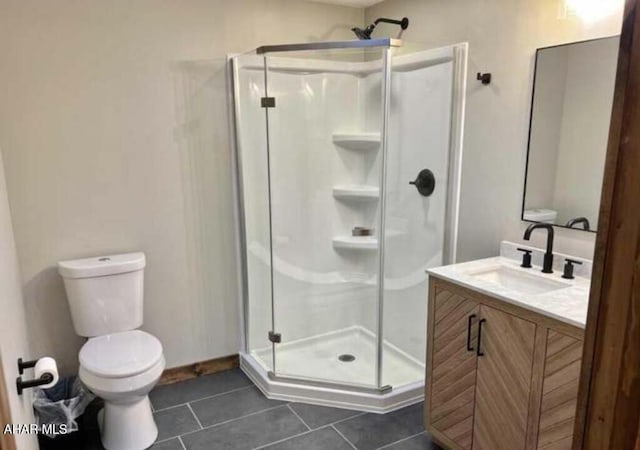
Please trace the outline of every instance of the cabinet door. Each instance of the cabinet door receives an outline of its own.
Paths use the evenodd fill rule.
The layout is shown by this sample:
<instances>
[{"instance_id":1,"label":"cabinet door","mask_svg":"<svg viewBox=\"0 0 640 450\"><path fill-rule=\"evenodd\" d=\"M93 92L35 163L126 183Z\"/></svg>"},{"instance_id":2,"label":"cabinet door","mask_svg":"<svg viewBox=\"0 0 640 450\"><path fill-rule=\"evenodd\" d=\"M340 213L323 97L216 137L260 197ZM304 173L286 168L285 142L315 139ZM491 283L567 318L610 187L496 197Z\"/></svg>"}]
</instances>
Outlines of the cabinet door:
<instances>
[{"instance_id":1,"label":"cabinet door","mask_svg":"<svg viewBox=\"0 0 640 450\"><path fill-rule=\"evenodd\" d=\"M473 450L515 450L524 449L526 437L536 326L535 324L489 307L482 305L480 311L481 321L479 333L480 340L479 345L482 355L478 357L475 417L474 421Z\"/></svg>"},{"instance_id":2,"label":"cabinet door","mask_svg":"<svg viewBox=\"0 0 640 450\"><path fill-rule=\"evenodd\" d=\"M473 417L477 358L474 350L467 350L468 343L475 350L479 307L477 302L448 290L435 286L430 304L428 377L427 416L427 427L430 431L434 430L461 449L471 449L473 430Z\"/></svg>"},{"instance_id":3,"label":"cabinet door","mask_svg":"<svg viewBox=\"0 0 640 450\"><path fill-rule=\"evenodd\" d=\"M549 330L547 337L547 343L538 439L538 449L550 450L571 449L579 383L583 343L576 339L551 330Z\"/></svg>"}]
</instances>

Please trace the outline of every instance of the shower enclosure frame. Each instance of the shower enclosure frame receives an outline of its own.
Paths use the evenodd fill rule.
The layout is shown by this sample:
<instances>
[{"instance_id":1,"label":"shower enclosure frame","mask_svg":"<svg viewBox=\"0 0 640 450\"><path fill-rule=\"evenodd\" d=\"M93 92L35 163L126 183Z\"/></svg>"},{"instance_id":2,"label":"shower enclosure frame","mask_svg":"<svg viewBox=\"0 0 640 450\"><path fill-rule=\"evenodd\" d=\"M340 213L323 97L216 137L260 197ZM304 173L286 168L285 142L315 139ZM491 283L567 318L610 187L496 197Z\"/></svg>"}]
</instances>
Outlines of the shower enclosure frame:
<instances>
[{"instance_id":1,"label":"shower enclosure frame","mask_svg":"<svg viewBox=\"0 0 640 450\"><path fill-rule=\"evenodd\" d=\"M242 369L268 397L285 400L302 400L322 405L355 408L373 412L387 412L421 400L423 393L423 379L397 390L392 386L382 384L384 325L383 317L384 297L385 237L378 239L377 323L376 345L376 387L372 388L344 383L278 375L275 363L275 349L272 357L275 371L265 372L249 353L248 333L249 329L249 280L247 259L246 220L245 216L242 151L240 144L240 131L237 125L239 106L238 66L234 57L230 57L230 85L233 146L235 151L235 167L239 250L241 255L242 337L242 350L240 354L240 364ZM467 63L467 43L451 45L453 52L453 76L447 196L443 258L446 264L455 262L457 236L461 162L462 154ZM305 43L260 46L255 50L255 54L265 56L263 69L265 73L265 97L268 97L267 73L269 69L266 58L269 53L301 51L380 48L383 52L382 78L383 90L381 138L380 202L379 221L381 230L385 230L386 185L392 65L392 49L402 47L403 43L400 39L379 39ZM275 308L273 293L273 239L271 193L271 168L267 168L269 192L269 243L271 283L272 326L274 322ZM268 135L269 123L267 110L266 115L267 154L270 148Z\"/></svg>"}]
</instances>

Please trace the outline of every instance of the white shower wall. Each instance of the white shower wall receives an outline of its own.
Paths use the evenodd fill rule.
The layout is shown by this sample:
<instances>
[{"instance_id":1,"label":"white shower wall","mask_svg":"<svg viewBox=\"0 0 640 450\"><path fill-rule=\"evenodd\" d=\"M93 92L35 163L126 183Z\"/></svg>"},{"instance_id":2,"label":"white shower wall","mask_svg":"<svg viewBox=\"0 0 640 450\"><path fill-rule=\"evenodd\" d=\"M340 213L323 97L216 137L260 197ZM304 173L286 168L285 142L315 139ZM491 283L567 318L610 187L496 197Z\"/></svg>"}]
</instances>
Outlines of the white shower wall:
<instances>
[{"instance_id":1,"label":"white shower wall","mask_svg":"<svg viewBox=\"0 0 640 450\"><path fill-rule=\"evenodd\" d=\"M428 278L425 269L453 262L445 258L446 220L449 194L450 140L452 114L453 62L448 56L451 49L415 53L409 57L423 63L416 66L401 63L410 56L403 56L392 59L390 120L388 130L388 146L385 220L387 230L394 231L393 237L386 237L384 253L384 339L424 364L426 353L426 331ZM408 182L415 179L420 170L427 168L433 172L436 182L434 192L428 197L421 196ZM383 362L383 379L388 368ZM438 62L425 65L424 61ZM439 54L443 60L435 59Z\"/></svg>"}]
</instances>

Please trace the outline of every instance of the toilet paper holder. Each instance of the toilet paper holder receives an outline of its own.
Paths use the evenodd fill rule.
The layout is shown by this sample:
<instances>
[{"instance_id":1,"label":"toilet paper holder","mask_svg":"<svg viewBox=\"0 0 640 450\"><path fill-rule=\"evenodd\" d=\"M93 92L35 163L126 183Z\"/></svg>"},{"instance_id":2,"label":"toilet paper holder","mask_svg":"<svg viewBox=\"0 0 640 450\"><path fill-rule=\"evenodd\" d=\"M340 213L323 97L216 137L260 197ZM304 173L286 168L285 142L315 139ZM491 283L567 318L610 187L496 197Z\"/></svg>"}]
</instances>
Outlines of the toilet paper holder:
<instances>
[{"instance_id":1,"label":"toilet paper holder","mask_svg":"<svg viewBox=\"0 0 640 450\"><path fill-rule=\"evenodd\" d=\"M17 391L18 395L22 395L24 389L32 388L35 387L51 383L54 379L53 375L49 373L44 373L39 378L31 380L27 380L23 381L21 376L16 378L16 383ZM36 367L35 366L38 360L23 361L20 357L17 362L19 375L23 375L25 369Z\"/></svg>"}]
</instances>

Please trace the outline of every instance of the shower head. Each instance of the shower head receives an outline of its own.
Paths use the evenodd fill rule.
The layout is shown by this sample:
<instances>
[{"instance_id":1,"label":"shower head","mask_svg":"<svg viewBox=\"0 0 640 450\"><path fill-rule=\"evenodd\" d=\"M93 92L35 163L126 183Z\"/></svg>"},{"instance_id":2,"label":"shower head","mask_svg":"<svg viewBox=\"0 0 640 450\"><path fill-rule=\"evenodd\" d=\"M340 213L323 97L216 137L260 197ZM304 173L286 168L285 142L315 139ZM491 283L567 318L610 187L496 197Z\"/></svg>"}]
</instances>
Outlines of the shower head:
<instances>
[{"instance_id":1,"label":"shower head","mask_svg":"<svg viewBox=\"0 0 640 450\"><path fill-rule=\"evenodd\" d=\"M378 23L382 22L387 23L399 25L403 31L408 28L409 24L409 20L406 16L403 19L399 20L390 19L386 18L378 18L375 22L364 29L356 27L352 28L352 30L357 37L361 40L367 40L371 39L371 35Z\"/></svg>"},{"instance_id":2,"label":"shower head","mask_svg":"<svg viewBox=\"0 0 640 450\"><path fill-rule=\"evenodd\" d=\"M371 39L371 33L375 27L376 26L372 25L364 29L356 27L352 28L352 30L357 37L361 40L367 40Z\"/></svg>"}]
</instances>

